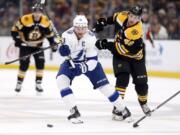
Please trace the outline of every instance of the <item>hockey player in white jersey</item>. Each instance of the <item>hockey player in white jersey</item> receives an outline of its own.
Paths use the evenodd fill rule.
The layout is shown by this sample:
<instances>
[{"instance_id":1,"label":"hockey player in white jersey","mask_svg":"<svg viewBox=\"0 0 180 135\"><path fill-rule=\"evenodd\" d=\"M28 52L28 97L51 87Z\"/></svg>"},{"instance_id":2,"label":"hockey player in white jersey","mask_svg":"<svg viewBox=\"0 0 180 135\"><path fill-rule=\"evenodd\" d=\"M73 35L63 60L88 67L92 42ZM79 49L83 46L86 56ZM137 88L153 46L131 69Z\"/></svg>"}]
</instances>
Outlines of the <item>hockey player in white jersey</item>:
<instances>
[{"instance_id":1,"label":"hockey player in white jersey","mask_svg":"<svg viewBox=\"0 0 180 135\"><path fill-rule=\"evenodd\" d=\"M100 92L106 96L116 109L116 111L113 111L113 119L116 120L123 120L130 117L132 115L131 114L127 107L124 105L122 100L117 91L115 91L113 86L110 85L104 72L101 65L98 61L97 55L97 51L95 46L96 38L94 34L89 30L88 29L88 22L85 16L83 15L78 15L74 18L73 22L73 26L62 34L62 38L64 39L64 43L60 46L59 51L60 55L64 57L65 59L63 63L61 65L59 71L57 75L57 83L62 99L65 103L70 111L71 114L67 117L72 123L83 123L80 116L81 116L79 111L78 110L77 105L75 102L75 98L73 94L73 92L70 86L72 82L75 77L83 74L88 77L90 81L93 85L95 90L96 89L98 88ZM66 56L71 56L73 62L75 66L75 68L73 68L71 64L67 58L69 58Z\"/></svg>"}]
</instances>

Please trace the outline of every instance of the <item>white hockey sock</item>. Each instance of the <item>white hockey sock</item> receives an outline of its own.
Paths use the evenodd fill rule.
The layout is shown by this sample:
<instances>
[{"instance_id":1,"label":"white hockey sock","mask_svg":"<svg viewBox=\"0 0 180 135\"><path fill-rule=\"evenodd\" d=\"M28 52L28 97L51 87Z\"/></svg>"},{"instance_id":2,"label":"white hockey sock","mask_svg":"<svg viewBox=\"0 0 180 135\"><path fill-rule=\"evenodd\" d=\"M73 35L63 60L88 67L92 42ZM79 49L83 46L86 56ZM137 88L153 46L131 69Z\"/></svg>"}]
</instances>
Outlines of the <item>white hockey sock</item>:
<instances>
[{"instance_id":1,"label":"white hockey sock","mask_svg":"<svg viewBox=\"0 0 180 135\"><path fill-rule=\"evenodd\" d=\"M100 88L100 92L107 97L112 104L120 111L124 110L125 107L124 102L118 92L114 90L114 87L109 84L107 85L106 85Z\"/></svg>"},{"instance_id":2,"label":"white hockey sock","mask_svg":"<svg viewBox=\"0 0 180 135\"><path fill-rule=\"evenodd\" d=\"M66 106L69 110L75 106L76 105L75 100L75 98L71 89L72 88L67 88L60 91L60 92L62 99Z\"/></svg>"}]
</instances>

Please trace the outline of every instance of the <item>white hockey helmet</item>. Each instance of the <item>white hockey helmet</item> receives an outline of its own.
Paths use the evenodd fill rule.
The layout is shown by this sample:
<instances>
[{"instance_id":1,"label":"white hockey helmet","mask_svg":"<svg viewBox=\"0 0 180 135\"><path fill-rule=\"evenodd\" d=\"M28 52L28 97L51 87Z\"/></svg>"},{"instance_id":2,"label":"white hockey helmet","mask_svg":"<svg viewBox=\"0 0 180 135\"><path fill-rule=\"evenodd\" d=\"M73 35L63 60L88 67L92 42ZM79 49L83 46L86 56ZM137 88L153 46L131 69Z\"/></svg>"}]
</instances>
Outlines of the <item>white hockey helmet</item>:
<instances>
[{"instance_id":1,"label":"white hockey helmet","mask_svg":"<svg viewBox=\"0 0 180 135\"><path fill-rule=\"evenodd\" d=\"M88 22L87 18L83 15L78 15L74 18L73 22L73 26L76 27L88 27Z\"/></svg>"}]
</instances>

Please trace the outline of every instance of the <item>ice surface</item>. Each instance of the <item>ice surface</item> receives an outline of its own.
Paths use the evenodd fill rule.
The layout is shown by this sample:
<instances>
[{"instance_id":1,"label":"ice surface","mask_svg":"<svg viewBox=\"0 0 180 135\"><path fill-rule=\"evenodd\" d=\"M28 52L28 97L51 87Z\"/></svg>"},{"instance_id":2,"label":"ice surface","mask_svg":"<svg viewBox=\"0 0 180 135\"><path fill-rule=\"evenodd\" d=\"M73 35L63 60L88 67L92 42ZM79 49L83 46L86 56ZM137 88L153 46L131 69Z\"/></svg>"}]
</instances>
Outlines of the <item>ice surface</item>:
<instances>
[{"instance_id":1,"label":"ice surface","mask_svg":"<svg viewBox=\"0 0 180 135\"><path fill-rule=\"evenodd\" d=\"M166 135L180 135L180 95L176 96L176 97L153 113L152 117L144 119L138 128L133 128L131 123L112 121L111 118L112 105L108 101L98 90L93 90L91 85L87 78L83 76L76 78L73 83L72 88L77 99L77 104L84 120L84 124L74 125L67 121L67 116L69 113L62 101L57 87L55 78L56 76L56 72L45 71L43 83L44 91L43 95L39 96L36 96L35 87L35 71L28 71L24 80L22 92L17 96L14 91L17 75L17 70L5 70L1 69L0 72L0 135L140 135ZM154 78L152 76L149 80L149 105L152 109L168 98L180 89L180 79ZM137 101L137 97L133 85L130 83L126 94L125 101L132 113L132 117L136 120L143 116L141 109ZM115 82L113 75L108 75L110 81L114 86ZM46 124L53 124L53 128L48 128Z\"/></svg>"}]
</instances>

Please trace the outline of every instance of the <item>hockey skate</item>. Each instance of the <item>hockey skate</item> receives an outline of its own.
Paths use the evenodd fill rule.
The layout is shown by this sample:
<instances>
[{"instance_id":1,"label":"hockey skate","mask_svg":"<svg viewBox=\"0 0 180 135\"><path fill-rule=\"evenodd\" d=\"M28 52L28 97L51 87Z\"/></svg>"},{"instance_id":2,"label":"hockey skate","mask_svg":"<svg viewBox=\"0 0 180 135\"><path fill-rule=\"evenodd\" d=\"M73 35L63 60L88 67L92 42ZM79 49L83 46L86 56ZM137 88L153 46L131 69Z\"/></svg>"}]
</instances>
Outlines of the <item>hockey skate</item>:
<instances>
[{"instance_id":1,"label":"hockey skate","mask_svg":"<svg viewBox=\"0 0 180 135\"><path fill-rule=\"evenodd\" d=\"M80 114L77 108L77 106L74 106L70 111L71 114L66 118L74 124L80 124L84 122L80 119L79 119L81 115Z\"/></svg>"},{"instance_id":2,"label":"hockey skate","mask_svg":"<svg viewBox=\"0 0 180 135\"><path fill-rule=\"evenodd\" d=\"M19 93L21 91L22 83L23 82L18 81L16 85L15 92Z\"/></svg>"},{"instance_id":3,"label":"hockey skate","mask_svg":"<svg viewBox=\"0 0 180 135\"><path fill-rule=\"evenodd\" d=\"M142 111L143 111L145 115L150 116L151 116L151 112L150 108L146 105L148 104L143 104L142 106L141 104Z\"/></svg>"},{"instance_id":4,"label":"hockey skate","mask_svg":"<svg viewBox=\"0 0 180 135\"><path fill-rule=\"evenodd\" d=\"M37 82L36 83L36 89L35 87L37 94L37 95L41 95L42 91L43 93L43 87L42 89L41 83Z\"/></svg>"},{"instance_id":5,"label":"hockey skate","mask_svg":"<svg viewBox=\"0 0 180 135\"><path fill-rule=\"evenodd\" d=\"M131 113L127 107L124 107L126 108L122 111L120 111L115 107L114 106L112 113L113 114L112 119L117 121L121 121L126 120L128 123L133 121L131 117Z\"/></svg>"}]
</instances>

